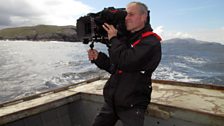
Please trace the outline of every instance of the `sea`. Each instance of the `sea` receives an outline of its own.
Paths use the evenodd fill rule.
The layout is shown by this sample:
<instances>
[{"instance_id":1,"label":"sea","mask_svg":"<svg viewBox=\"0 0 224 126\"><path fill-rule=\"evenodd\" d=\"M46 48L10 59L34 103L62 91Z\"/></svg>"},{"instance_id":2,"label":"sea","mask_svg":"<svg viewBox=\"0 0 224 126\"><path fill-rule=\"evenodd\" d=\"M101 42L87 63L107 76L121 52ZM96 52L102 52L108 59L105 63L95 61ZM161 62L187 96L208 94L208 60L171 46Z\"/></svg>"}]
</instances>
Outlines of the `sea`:
<instances>
[{"instance_id":1,"label":"sea","mask_svg":"<svg viewBox=\"0 0 224 126\"><path fill-rule=\"evenodd\" d=\"M110 75L103 70L101 70L88 60L87 51L90 48L88 44L84 44L81 42L70 42L48 41L0 41L0 103L28 96L49 90L61 87L101 76L102 77L109 77ZM185 82L189 82L197 84L211 84L224 86L224 44L200 41L192 39L170 39L162 42L162 59L160 64L152 76L153 79L178 81ZM95 43L94 49L107 53L107 47L103 44L99 43Z\"/></svg>"}]
</instances>

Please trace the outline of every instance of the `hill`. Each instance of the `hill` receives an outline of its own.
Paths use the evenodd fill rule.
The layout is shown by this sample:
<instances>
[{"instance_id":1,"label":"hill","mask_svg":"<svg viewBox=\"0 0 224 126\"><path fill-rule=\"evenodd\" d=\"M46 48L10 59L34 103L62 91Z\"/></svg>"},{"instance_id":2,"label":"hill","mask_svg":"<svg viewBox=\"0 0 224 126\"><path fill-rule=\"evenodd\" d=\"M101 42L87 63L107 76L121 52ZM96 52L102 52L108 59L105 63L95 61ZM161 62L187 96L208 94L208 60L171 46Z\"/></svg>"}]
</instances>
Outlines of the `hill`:
<instances>
[{"instance_id":1,"label":"hill","mask_svg":"<svg viewBox=\"0 0 224 126\"><path fill-rule=\"evenodd\" d=\"M0 30L0 40L22 40L43 41L68 41L73 42L78 41L77 37L76 28L75 26L63 26L45 25L39 25L35 26L20 27L12 28L8 28Z\"/></svg>"}]
</instances>

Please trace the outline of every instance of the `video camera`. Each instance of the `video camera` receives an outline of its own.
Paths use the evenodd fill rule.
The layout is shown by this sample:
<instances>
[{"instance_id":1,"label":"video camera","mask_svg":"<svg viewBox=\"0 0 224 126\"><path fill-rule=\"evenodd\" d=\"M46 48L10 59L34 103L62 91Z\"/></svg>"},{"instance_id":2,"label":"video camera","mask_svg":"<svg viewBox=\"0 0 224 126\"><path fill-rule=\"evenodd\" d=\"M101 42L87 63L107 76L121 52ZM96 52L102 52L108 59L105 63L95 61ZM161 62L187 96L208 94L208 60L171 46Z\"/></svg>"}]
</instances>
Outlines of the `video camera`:
<instances>
[{"instance_id":1,"label":"video camera","mask_svg":"<svg viewBox=\"0 0 224 126\"><path fill-rule=\"evenodd\" d=\"M107 38L107 33L102 26L105 23L107 23L114 26L118 31L117 37L123 36L127 34L127 32L125 24L125 18L127 14L125 10L125 8L120 8L108 7L110 8L105 8L101 11L97 13L90 13L85 16L81 17L77 20L77 36L79 40L83 41L84 44L88 44L90 42L99 42L106 44L107 44L108 39Z\"/></svg>"}]
</instances>

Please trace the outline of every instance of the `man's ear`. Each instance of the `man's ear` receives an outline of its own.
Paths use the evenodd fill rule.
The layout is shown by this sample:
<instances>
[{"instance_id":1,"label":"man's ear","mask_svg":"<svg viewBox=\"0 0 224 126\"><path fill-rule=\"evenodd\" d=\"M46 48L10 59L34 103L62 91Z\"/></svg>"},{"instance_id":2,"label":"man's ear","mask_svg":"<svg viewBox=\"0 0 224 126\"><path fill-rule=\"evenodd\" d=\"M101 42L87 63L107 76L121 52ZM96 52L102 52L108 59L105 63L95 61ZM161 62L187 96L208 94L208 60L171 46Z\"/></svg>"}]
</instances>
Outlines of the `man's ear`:
<instances>
[{"instance_id":1,"label":"man's ear","mask_svg":"<svg viewBox=\"0 0 224 126\"><path fill-rule=\"evenodd\" d=\"M148 19L148 15L144 14L142 16L142 21L143 19L144 23L146 23Z\"/></svg>"}]
</instances>

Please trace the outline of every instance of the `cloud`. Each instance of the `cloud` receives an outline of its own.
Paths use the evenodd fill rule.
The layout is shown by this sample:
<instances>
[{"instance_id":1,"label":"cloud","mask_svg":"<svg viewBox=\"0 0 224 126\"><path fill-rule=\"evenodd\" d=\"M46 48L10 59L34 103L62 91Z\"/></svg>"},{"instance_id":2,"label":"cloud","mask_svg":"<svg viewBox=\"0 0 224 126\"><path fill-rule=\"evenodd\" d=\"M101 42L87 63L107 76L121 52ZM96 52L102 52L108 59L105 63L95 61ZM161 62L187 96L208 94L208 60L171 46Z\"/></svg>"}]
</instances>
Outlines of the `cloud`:
<instances>
[{"instance_id":1,"label":"cloud","mask_svg":"<svg viewBox=\"0 0 224 126\"><path fill-rule=\"evenodd\" d=\"M173 34L174 37L179 38L192 38L193 36L191 34L183 32L177 32Z\"/></svg>"},{"instance_id":2,"label":"cloud","mask_svg":"<svg viewBox=\"0 0 224 126\"><path fill-rule=\"evenodd\" d=\"M165 40L175 38L190 38L194 37L190 34L185 32L177 32L169 31L165 30L163 26L159 26L155 28L154 31L156 33L162 37L164 41Z\"/></svg>"},{"instance_id":3,"label":"cloud","mask_svg":"<svg viewBox=\"0 0 224 126\"><path fill-rule=\"evenodd\" d=\"M212 42L218 42L224 44L224 29L222 26L221 28L215 29L210 29L198 30L191 33L195 36L193 37L196 38L200 40Z\"/></svg>"},{"instance_id":4,"label":"cloud","mask_svg":"<svg viewBox=\"0 0 224 126\"><path fill-rule=\"evenodd\" d=\"M164 33L163 37L164 35L164 40L175 38L183 38L181 39L188 38L194 38L190 33L184 32L179 32L168 31L164 32Z\"/></svg>"},{"instance_id":5,"label":"cloud","mask_svg":"<svg viewBox=\"0 0 224 126\"><path fill-rule=\"evenodd\" d=\"M10 25L11 22L9 17L5 15L0 15L0 27L1 25L6 26Z\"/></svg>"},{"instance_id":6,"label":"cloud","mask_svg":"<svg viewBox=\"0 0 224 126\"><path fill-rule=\"evenodd\" d=\"M91 12L92 8L91 7L86 5L79 1L71 0L1 0L0 3L0 27L13 27L17 26L34 25L40 24L59 25L75 25L76 21L77 18L90 12Z\"/></svg>"},{"instance_id":7,"label":"cloud","mask_svg":"<svg viewBox=\"0 0 224 126\"><path fill-rule=\"evenodd\" d=\"M164 31L164 27L163 26L159 26L155 28L154 31L156 33L159 35L162 35Z\"/></svg>"},{"instance_id":8,"label":"cloud","mask_svg":"<svg viewBox=\"0 0 224 126\"><path fill-rule=\"evenodd\" d=\"M224 27L223 27L216 29L208 29L196 30L187 32L179 31L170 31L165 29L164 26L159 26L154 29L154 32L160 35L163 39L164 40L166 40L174 38L191 38L203 41L213 42L217 42L223 44L224 44Z\"/></svg>"}]
</instances>

